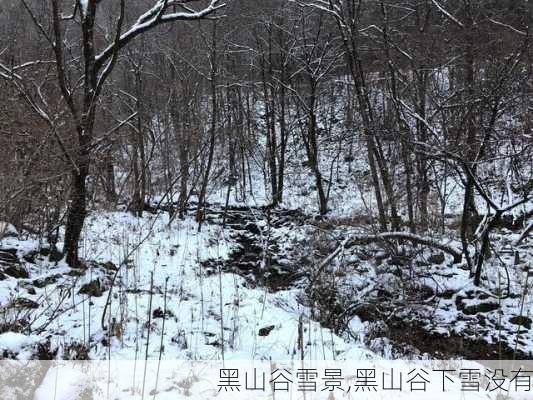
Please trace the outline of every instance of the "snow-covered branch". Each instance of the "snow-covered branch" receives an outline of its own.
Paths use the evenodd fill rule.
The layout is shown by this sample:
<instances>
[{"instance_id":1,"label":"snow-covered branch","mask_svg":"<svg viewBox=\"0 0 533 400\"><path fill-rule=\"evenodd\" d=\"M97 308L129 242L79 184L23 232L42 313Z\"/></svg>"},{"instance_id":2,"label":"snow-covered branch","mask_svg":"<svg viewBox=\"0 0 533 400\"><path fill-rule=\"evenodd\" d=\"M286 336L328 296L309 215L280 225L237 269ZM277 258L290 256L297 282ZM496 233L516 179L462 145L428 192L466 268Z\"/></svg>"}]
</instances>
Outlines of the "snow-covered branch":
<instances>
[{"instance_id":1,"label":"snow-covered branch","mask_svg":"<svg viewBox=\"0 0 533 400\"><path fill-rule=\"evenodd\" d=\"M206 18L221 8L225 7L225 3L220 3L220 0L212 0L208 6L198 11L194 11L187 8L183 11L176 12L168 10L172 7L185 4L194 1L184 1L158 0L152 8L140 16L134 24L116 40L96 56L96 66L99 70L117 51L125 46L138 36L143 33L154 28L159 25L178 20L196 20Z\"/></svg>"},{"instance_id":2,"label":"snow-covered branch","mask_svg":"<svg viewBox=\"0 0 533 400\"><path fill-rule=\"evenodd\" d=\"M464 26L464 24L462 23L455 17L443 7L440 3L435 0L432 0L432 3L448 18L453 22L458 25L458 26L463 28Z\"/></svg>"},{"instance_id":3,"label":"snow-covered branch","mask_svg":"<svg viewBox=\"0 0 533 400\"><path fill-rule=\"evenodd\" d=\"M438 241L432 238L418 235L406 232L384 232L379 234L369 235L355 235L351 236L346 246L361 244L366 244L375 242L391 240L408 241L417 244L422 245L440 250L452 256L455 263L460 263L462 259L462 252L450 245Z\"/></svg>"}]
</instances>

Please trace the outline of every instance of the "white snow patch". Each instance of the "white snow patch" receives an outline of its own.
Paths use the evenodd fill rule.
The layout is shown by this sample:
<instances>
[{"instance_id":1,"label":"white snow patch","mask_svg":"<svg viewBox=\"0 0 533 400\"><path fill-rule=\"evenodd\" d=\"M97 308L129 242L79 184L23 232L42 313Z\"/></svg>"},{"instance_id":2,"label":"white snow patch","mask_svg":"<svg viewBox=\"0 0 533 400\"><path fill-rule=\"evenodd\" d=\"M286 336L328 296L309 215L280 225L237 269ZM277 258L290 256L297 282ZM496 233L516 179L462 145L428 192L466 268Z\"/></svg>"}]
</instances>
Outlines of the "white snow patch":
<instances>
[{"instance_id":1,"label":"white snow patch","mask_svg":"<svg viewBox=\"0 0 533 400\"><path fill-rule=\"evenodd\" d=\"M34 335L28 336L20 333L10 332L6 332L1 334L0 335L0 350L7 351L14 354L18 354L23 350L39 342L40 338Z\"/></svg>"},{"instance_id":2,"label":"white snow patch","mask_svg":"<svg viewBox=\"0 0 533 400\"><path fill-rule=\"evenodd\" d=\"M1 221L0 222L0 238L9 237L9 236L13 237L17 237L18 236L18 232L16 228L11 224L7 222Z\"/></svg>"}]
</instances>

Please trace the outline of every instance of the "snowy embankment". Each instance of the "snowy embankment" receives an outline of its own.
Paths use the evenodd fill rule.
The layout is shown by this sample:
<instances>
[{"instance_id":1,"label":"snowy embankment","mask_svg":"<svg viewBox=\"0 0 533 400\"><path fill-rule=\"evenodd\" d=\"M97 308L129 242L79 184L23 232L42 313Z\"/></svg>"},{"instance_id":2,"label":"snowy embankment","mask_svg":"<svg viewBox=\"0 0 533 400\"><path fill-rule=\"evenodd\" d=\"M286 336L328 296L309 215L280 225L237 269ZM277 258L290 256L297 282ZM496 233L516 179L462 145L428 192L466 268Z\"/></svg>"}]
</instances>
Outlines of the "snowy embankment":
<instances>
[{"instance_id":1,"label":"snowy embankment","mask_svg":"<svg viewBox=\"0 0 533 400\"><path fill-rule=\"evenodd\" d=\"M121 359L157 359L160 355L164 359L289 359L301 357L299 330L304 337L304 358L309 359L361 359L372 355L359 344L347 342L309 318L309 310L297 302L299 290L295 288L272 293L260 286L250 287L242 276L231 273L208 270L202 267L204 260L225 260L236 244L219 224L204 224L200 232L196 223L190 218L183 221L175 220L169 228L167 214L149 215L139 219L125 213L93 213L86 224L81 256L90 261L84 271L71 269L62 262L53 262L37 252L39 244L33 241L21 241L14 238L3 239L2 249L17 249L18 256L26 259L22 267L28 272L27 278L9 278L0 281L0 303L2 307L0 345L4 357L30 358L42 357L43 353L66 358Z\"/></svg>"}]
</instances>

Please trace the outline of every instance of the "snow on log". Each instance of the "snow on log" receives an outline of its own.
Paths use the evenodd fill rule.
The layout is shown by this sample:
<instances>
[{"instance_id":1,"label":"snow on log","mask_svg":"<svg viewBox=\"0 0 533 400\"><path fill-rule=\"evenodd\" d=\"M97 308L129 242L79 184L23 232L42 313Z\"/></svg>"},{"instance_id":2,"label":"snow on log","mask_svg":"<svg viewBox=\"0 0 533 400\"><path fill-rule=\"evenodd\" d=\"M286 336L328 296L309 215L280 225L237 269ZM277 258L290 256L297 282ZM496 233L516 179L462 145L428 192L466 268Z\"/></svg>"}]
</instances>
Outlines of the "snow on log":
<instances>
[{"instance_id":1,"label":"snow on log","mask_svg":"<svg viewBox=\"0 0 533 400\"><path fill-rule=\"evenodd\" d=\"M451 246L440 242L434 239L405 232L385 232L373 235L356 235L350 236L347 245L354 244L365 244L373 242L391 240L398 240L409 241L418 244L437 249L453 256L453 263L460 263L462 260L462 252Z\"/></svg>"},{"instance_id":2,"label":"snow on log","mask_svg":"<svg viewBox=\"0 0 533 400\"><path fill-rule=\"evenodd\" d=\"M366 234L350 235L331 253L318 265L316 276L334 259L341 253L344 248L362 244L390 240L398 240L409 241L418 244L437 249L453 256L453 263L456 264L462 262L462 252L455 248L449 245L428 237L425 237L405 232L383 232L385 233L373 234Z\"/></svg>"}]
</instances>

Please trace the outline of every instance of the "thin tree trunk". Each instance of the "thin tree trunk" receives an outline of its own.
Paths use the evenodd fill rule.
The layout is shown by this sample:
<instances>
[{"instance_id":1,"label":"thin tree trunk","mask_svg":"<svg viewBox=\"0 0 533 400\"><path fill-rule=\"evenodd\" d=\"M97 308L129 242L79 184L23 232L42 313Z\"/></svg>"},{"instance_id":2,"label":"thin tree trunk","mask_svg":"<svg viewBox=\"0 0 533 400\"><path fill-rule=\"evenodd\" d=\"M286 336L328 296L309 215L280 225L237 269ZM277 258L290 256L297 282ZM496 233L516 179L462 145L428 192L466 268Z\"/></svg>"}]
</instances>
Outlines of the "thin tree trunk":
<instances>
[{"instance_id":1,"label":"thin tree trunk","mask_svg":"<svg viewBox=\"0 0 533 400\"><path fill-rule=\"evenodd\" d=\"M286 118L286 93L285 86L281 84L280 93L280 141L279 159L278 168L278 202L283 202L284 181L285 169L286 147L287 149L288 132Z\"/></svg>"},{"instance_id":2,"label":"thin tree trunk","mask_svg":"<svg viewBox=\"0 0 533 400\"><path fill-rule=\"evenodd\" d=\"M307 132L303 137L309 163L309 166L315 176L315 180L319 203L319 211L320 215L324 215L328 213L327 200L323 185L323 179L320 171L319 160L319 155L317 137L317 127L316 104L316 82L311 81L310 84L311 92L309 98L308 111L308 121Z\"/></svg>"},{"instance_id":3,"label":"thin tree trunk","mask_svg":"<svg viewBox=\"0 0 533 400\"><path fill-rule=\"evenodd\" d=\"M87 214L86 205L86 188L87 168L85 167L71 173L71 189L69 197L69 205L68 209L65 235L64 242L64 251L68 265L74 268L80 267L78 249L83 225Z\"/></svg>"},{"instance_id":4,"label":"thin tree trunk","mask_svg":"<svg viewBox=\"0 0 533 400\"><path fill-rule=\"evenodd\" d=\"M218 115L217 82L218 66L217 39L217 25L215 21L213 25L212 39L211 68L210 78L211 90L211 105L212 109L208 156L204 174L198 198L198 206L196 216L196 220L198 223L198 230L200 230L205 217L205 212L207 189L211 170L213 162L216 139L216 133L218 122Z\"/></svg>"}]
</instances>

